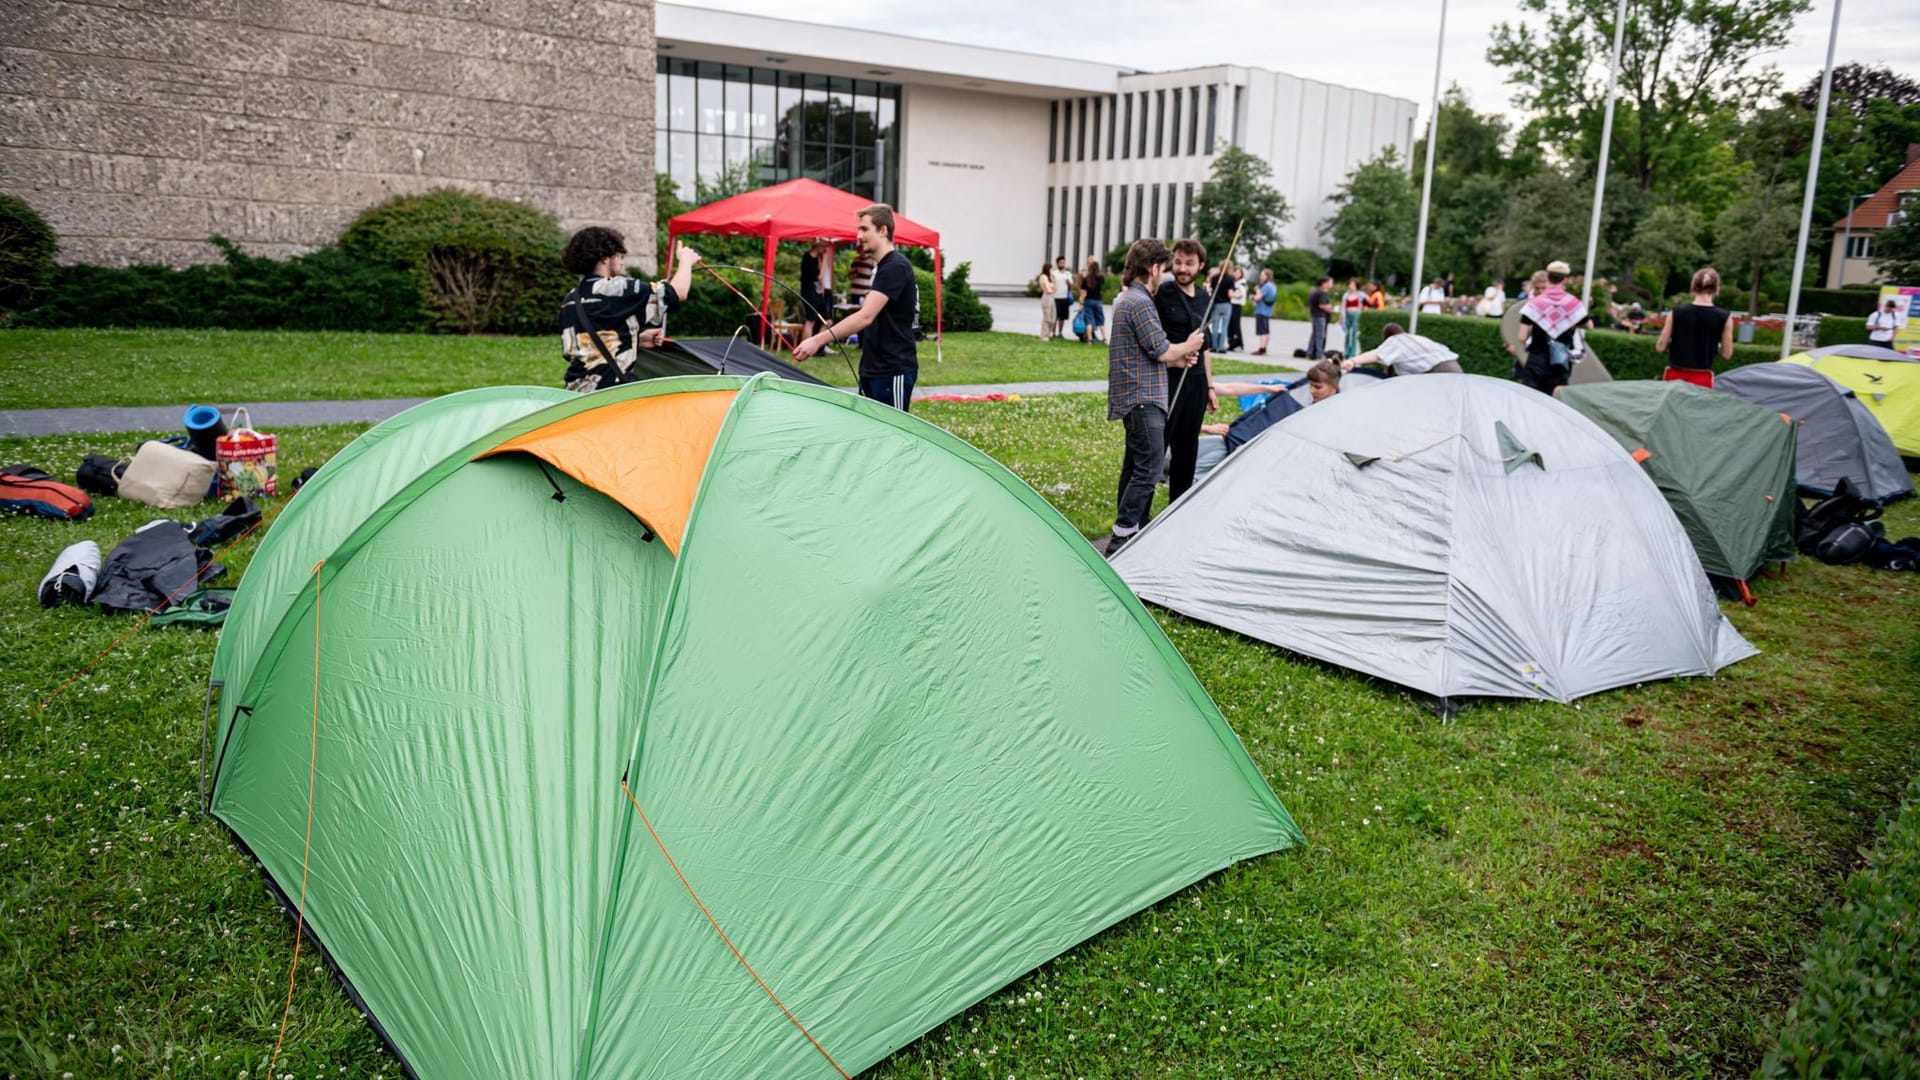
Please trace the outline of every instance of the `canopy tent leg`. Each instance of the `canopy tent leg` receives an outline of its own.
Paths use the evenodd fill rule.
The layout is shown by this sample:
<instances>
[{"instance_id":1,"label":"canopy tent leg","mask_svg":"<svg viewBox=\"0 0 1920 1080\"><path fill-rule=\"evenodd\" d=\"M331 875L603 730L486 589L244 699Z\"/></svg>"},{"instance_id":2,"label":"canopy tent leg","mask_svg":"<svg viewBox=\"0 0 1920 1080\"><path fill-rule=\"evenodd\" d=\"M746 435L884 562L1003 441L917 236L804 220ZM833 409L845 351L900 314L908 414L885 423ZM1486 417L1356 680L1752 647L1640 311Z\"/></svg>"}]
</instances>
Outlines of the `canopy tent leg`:
<instances>
[{"instance_id":1,"label":"canopy tent leg","mask_svg":"<svg viewBox=\"0 0 1920 1080\"><path fill-rule=\"evenodd\" d=\"M767 346L769 335L773 328L770 307L772 285L777 249L777 239L770 233L765 240L764 249L764 272L760 310L761 323L760 346L764 350Z\"/></svg>"},{"instance_id":2,"label":"canopy tent leg","mask_svg":"<svg viewBox=\"0 0 1920 1080\"><path fill-rule=\"evenodd\" d=\"M943 283L942 252L940 247L936 245L933 252L936 300L936 362L943 362Z\"/></svg>"}]
</instances>

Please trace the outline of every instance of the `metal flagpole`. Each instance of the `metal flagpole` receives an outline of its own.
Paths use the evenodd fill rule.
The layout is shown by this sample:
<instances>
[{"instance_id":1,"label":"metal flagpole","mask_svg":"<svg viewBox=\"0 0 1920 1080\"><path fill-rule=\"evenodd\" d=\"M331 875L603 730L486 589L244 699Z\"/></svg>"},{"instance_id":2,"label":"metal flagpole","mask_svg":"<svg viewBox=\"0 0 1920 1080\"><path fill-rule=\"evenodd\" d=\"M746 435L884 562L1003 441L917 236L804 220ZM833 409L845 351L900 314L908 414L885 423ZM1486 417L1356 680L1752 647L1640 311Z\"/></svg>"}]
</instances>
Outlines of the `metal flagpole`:
<instances>
[{"instance_id":1,"label":"metal flagpole","mask_svg":"<svg viewBox=\"0 0 1920 1080\"><path fill-rule=\"evenodd\" d=\"M1435 75L1425 161L1425 174L1423 182L1416 241L1415 263L1411 285L1414 302L1409 324L1410 333L1417 331L1420 311L1419 293L1424 281L1424 252L1429 215L1435 148L1437 141L1438 115L1447 4L1447 0L1442 0L1441 5L1439 36L1436 46Z\"/></svg>"},{"instance_id":2,"label":"metal flagpole","mask_svg":"<svg viewBox=\"0 0 1920 1080\"><path fill-rule=\"evenodd\" d=\"M1799 293L1803 278L1807 244L1818 177L1830 94L1835 49L1842 5L1841 0L1834 0L1833 14L1815 124L1809 167L1788 302L1787 317L1782 336L1781 360L1792 354Z\"/></svg>"},{"instance_id":3,"label":"metal flagpole","mask_svg":"<svg viewBox=\"0 0 1920 1080\"><path fill-rule=\"evenodd\" d=\"M1616 23L1595 190L1590 226L1589 240L1583 271L1582 306L1590 306L1592 285L1594 279L1598 240L1610 152L1611 136L1615 112L1617 79L1623 42L1627 0L1619 0L1616 11Z\"/></svg>"}]
</instances>

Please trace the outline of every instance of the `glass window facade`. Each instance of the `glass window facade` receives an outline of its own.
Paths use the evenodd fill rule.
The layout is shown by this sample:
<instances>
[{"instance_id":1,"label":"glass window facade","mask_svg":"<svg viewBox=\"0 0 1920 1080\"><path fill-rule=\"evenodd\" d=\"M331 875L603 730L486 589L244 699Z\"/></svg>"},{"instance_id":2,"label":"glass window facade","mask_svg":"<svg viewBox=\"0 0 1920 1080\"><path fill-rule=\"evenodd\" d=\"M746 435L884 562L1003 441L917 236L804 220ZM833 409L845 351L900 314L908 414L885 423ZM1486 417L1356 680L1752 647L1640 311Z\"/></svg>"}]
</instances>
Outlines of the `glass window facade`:
<instances>
[{"instance_id":1,"label":"glass window facade","mask_svg":"<svg viewBox=\"0 0 1920 1080\"><path fill-rule=\"evenodd\" d=\"M805 176L866 198L898 205L900 85L669 57L657 60L656 112L664 129L656 138L657 169L673 178L683 199L694 200L698 183L712 183L728 165L747 169L754 185L763 186Z\"/></svg>"}]
</instances>

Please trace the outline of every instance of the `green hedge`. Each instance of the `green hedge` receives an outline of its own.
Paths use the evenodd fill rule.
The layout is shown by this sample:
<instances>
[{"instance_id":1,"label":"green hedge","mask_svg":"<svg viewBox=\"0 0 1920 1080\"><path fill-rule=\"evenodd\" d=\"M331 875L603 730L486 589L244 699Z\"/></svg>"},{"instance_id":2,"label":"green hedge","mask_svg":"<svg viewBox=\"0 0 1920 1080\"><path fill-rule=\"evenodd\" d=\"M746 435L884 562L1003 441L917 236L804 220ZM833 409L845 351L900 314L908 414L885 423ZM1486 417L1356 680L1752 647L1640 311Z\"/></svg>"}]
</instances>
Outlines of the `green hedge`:
<instances>
[{"instance_id":1,"label":"green hedge","mask_svg":"<svg viewBox=\"0 0 1920 1080\"><path fill-rule=\"evenodd\" d=\"M1863 319L1874 312L1879 301L1878 290L1847 289L1801 288L1799 310L1803 313L1814 313Z\"/></svg>"},{"instance_id":2,"label":"green hedge","mask_svg":"<svg viewBox=\"0 0 1920 1080\"><path fill-rule=\"evenodd\" d=\"M1816 346L1824 346L1842 344L1864 344L1869 342L1865 317L1855 318L1836 316L1825 316L1820 321L1816 337Z\"/></svg>"},{"instance_id":3,"label":"green hedge","mask_svg":"<svg viewBox=\"0 0 1920 1080\"><path fill-rule=\"evenodd\" d=\"M1775 1049L1765 1056L1760 1073L1764 1077L1920 1077L1920 778L1909 785L1901 812L1888 828L1882 844L1844 887L1842 904L1826 912L1825 925L1803 965L1806 978L1801 995L1788 1012Z\"/></svg>"},{"instance_id":4,"label":"green hedge","mask_svg":"<svg viewBox=\"0 0 1920 1080\"><path fill-rule=\"evenodd\" d=\"M1512 375L1513 360L1500 339L1500 320L1477 317L1421 315L1420 334L1439 342L1459 353L1461 366L1469 372L1504 378ZM1587 335L1594 349L1615 379L1658 379L1666 367L1665 357L1655 350L1656 334L1633 335L1614 331L1594 331ZM1360 336L1364 350L1378 345L1383 327L1391 321L1406 326L1410 312L1395 310L1363 310ZM1777 349L1751 345L1735 345L1733 358L1715 365L1718 371L1745 364L1777 360Z\"/></svg>"},{"instance_id":5,"label":"green hedge","mask_svg":"<svg viewBox=\"0 0 1920 1080\"><path fill-rule=\"evenodd\" d=\"M79 265L53 267L45 276L45 299L37 308L18 314L17 325L40 327L88 327L418 331L428 324L414 278L399 268L358 258L331 246L284 261L247 256L222 238L215 239L225 258L222 263L177 269L155 265L114 268Z\"/></svg>"}]
</instances>

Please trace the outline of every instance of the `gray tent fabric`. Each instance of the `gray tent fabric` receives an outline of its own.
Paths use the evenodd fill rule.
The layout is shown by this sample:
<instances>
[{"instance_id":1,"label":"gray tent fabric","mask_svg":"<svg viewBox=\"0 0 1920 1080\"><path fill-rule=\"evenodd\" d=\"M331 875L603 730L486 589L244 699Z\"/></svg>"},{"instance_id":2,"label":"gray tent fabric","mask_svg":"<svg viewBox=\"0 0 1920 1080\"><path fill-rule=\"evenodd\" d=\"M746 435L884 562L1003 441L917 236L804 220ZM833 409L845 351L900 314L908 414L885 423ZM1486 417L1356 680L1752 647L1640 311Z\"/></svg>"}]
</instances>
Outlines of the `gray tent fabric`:
<instances>
[{"instance_id":1,"label":"gray tent fabric","mask_svg":"<svg viewBox=\"0 0 1920 1080\"><path fill-rule=\"evenodd\" d=\"M1360 395L1342 394L1291 417L1244 446L1116 554L1111 565L1143 600L1296 652L1386 679L1439 698L1491 696L1569 700L1649 679L1708 674L1756 653L1723 616L1689 539L1654 483L1612 437L1559 401L1512 382L1473 375L1432 374L1385 381ZM1517 447L1524 465L1509 471L1505 460Z\"/></svg>"},{"instance_id":2,"label":"gray tent fabric","mask_svg":"<svg viewBox=\"0 0 1920 1080\"><path fill-rule=\"evenodd\" d=\"M1883 426L1848 387L1810 367L1788 361L1743 365L1717 376L1714 389L1792 417L1799 426L1795 479L1803 493L1831 495L1841 478L1846 478L1863 498L1882 503L1914 494L1912 481L1893 442Z\"/></svg>"},{"instance_id":3,"label":"gray tent fabric","mask_svg":"<svg viewBox=\"0 0 1920 1080\"><path fill-rule=\"evenodd\" d=\"M1920 362L1920 359L1890 348L1870 344L1854 343L1848 343L1821 347L1805 351L1804 356L1816 359L1834 355L1857 358L1890 361Z\"/></svg>"}]
</instances>

